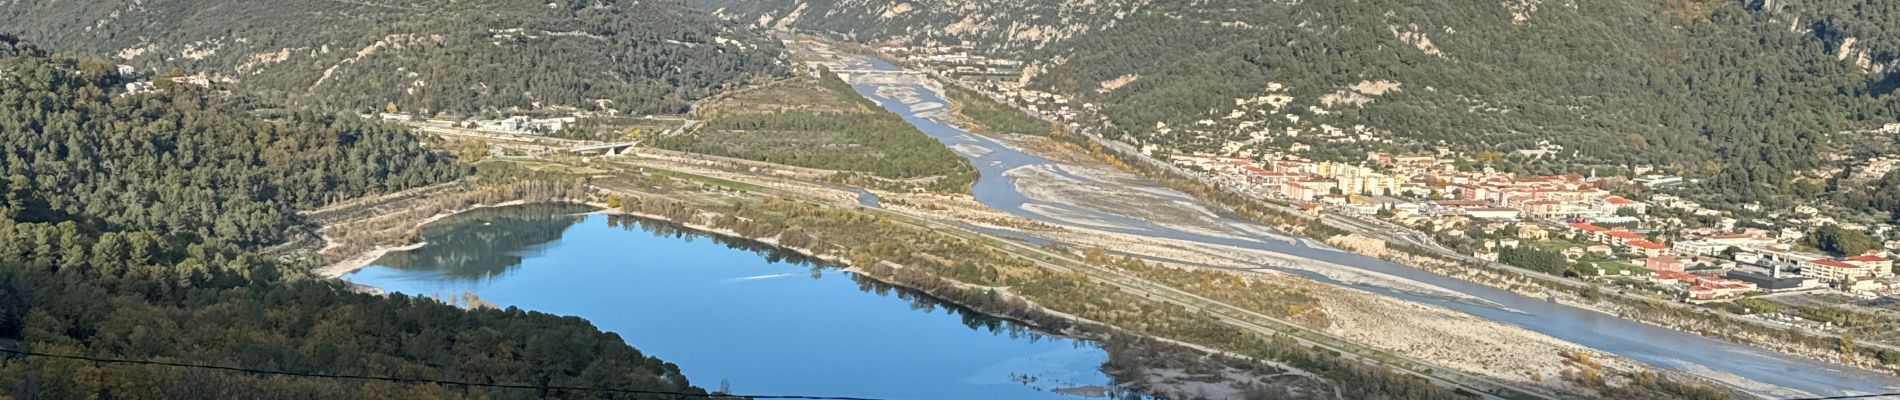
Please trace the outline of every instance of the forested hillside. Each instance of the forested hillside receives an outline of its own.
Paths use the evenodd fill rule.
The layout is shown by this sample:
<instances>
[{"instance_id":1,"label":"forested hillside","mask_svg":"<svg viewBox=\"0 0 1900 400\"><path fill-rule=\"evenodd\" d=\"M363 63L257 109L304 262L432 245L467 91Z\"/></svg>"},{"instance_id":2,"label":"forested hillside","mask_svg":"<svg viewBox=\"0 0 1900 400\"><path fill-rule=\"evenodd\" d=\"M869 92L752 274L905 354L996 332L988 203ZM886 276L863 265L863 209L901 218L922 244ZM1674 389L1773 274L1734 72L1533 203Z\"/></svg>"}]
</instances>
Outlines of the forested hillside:
<instances>
[{"instance_id":1,"label":"forested hillside","mask_svg":"<svg viewBox=\"0 0 1900 400\"><path fill-rule=\"evenodd\" d=\"M223 96L188 86L148 94L128 95L110 65L95 59L34 56L6 58L0 88L0 155L0 207L13 219L25 222L72 221L93 232L134 232L242 244L274 243L294 220L294 211L373 193L384 193L453 179L465 174L465 168L424 149L410 132L353 116L338 117L310 112L294 112L269 121L256 118Z\"/></svg>"},{"instance_id":2,"label":"forested hillside","mask_svg":"<svg viewBox=\"0 0 1900 400\"><path fill-rule=\"evenodd\" d=\"M890 190L920 189L941 192L966 192L978 175L971 163L903 119L860 95L848 84L830 72L821 70L816 78L802 76L767 84L711 102L702 114L709 118L706 124L686 134L660 138L651 142L653 147L836 171L833 180Z\"/></svg>"},{"instance_id":3,"label":"forested hillside","mask_svg":"<svg viewBox=\"0 0 1900 400\"><path fill-rule=\"evenodd\" d=\"M147 73L181 73L220 85L253 90L274 99L329 109L368 112L394 104L403 112L471 114L482 111L527 111L556 109L613 110L628 113L671 113L684 111L690 101L757 76L778 72L778 45L751 30L726 24L671 0L558 0L548 1L454 0L295 1L291 0L200 0L166 1L106 0L102 1L37 1L0 3L0 32L11 32L63 50L108 58Z\"/></svg>"},{"instance_id":4,"label":"forested hillside","mask_svg":"<svg viewBox=\"0 0 1900 400\"><path fill-rule=\"evenodd\" d=\"M685 0L718 16L763 27L798 29L839 34L863 42L897 41L919 44L969 45L983 52L1027 52L1064 40L1113 29L1125 15L1147 8L1151 0L1101 0L1079 1L1042 0L909 1L844 0Z\"/></svg>"},{"instance_id":5,"label":"forested hillside","mask_svg":"<svg viewBox=\"0 0 1900 400\"><path fill-rule=\"evenodd\" d=\"M299 221L293 210L459 178L466 168L424 149L410 132L357 119L296 112L267 120L238 108L213 91L179 86L141 94L128 94L108 62L47 54L8 35L0 39L0 348L46 354L178 363L314 374L354 375L533 386L579 386L704 393L689 386L674 366L642 354L582 320L509 309L466 311L430 299L356 294L337 283L305 278L297 266L278 265L253 253ZM292 377L217 370L0 355L0 398L481 398L588 397L601 393L568 393L557 390L485 389L451 385Z\"/></svg>"},{"instance_id":6,"label":"forested hillside","mask_svg":"<svg viewBox=\"0 0 1900 400\"><path fill-rule=\"evenodd\" d=\"M1755 0L1748 3L1751 9L1769 13L1777 16L1793 29L1805 31L1822 40L1836 58L1887 76L1879 90L1892 90L1900 85L1900 74L1892 74L1900 65L1900 3L1879 0Z\"/></svg>"},{"instance_id":7,"label":"forested hillside","mask_svg":"<svg viewBox=\"0 0 1900 400\"><path fill-rule=\"evenodd\" d=\"M1322 159L1363 160L1367 150L1433 153L1440 143L1468 157L1495 150L1495 167L1530 173L1632 174L1639 165L1703 180L1692 188L1708 199L1783 202L1856 187L1829 187L1835 177L1829 156L1856 145L1831 141L1834 132L1879 128L1900 113L1888 75L1837 57L1838 46L1785 13L1756 12L1745 2L1724 0L1610 1L1529 0L1482 3L1447 1L1272 2L1229 0L1185 2L1002 1L886 3L854 0L746 2L695 0L735 20L835 32L859 41L905 45L958 45L1032 63L1023 76L1028 88L1073 96L1072 103L1099 105L1102 125L1133 140L1184 150L1281 151L1302 143L1313 148L1301 155ZM1847 2L1810 1L1788 9L1848 10L1858 22L1829 25L1868 38L1885 37L1879 13Z\"/></svg>"}]
</instances>

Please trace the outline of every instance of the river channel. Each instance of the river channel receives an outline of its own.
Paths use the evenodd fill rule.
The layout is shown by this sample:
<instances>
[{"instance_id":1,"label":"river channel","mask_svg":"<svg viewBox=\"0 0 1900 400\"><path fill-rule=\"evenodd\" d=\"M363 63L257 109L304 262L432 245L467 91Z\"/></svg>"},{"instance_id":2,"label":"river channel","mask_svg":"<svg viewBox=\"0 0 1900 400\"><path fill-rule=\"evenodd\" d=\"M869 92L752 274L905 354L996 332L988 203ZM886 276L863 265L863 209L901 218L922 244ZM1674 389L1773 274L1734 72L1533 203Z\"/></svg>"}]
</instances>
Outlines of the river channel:
<instances>
[{"instance_id":1,"label":"river channel","mask_svg":"<svg viewBox=\"0 0 1900 400\"><path fill-rule=\"evenodd\" d=\"M1841 367L1636 322L1599 312L1567 306L1331 248L1305 239L1283 236L1268 227L1223 216L1214 217L1222 227L1215 232L1156 223L1139 217L1140 204L1117 204L1112 197L1083 204L1067 204L1027 193L1012 172L1043 170L1036 179L1073 180L1072 184L1107 187L1173 202L1193 203L1198 209L1209 209L1188 195L1151 182L1131 186L1127 181L1108 182L1070 172L1057 162L1009 147L996 140L962 130L944 117L948 102L932 86L895 77L910 72L875 58L846 56L839 71L856 71L851 82L860 94L883 106L972 161L981 173L972 193L983 204L1019 216L1056 224L1262 250L1328 263L1460 294L1460 298L1446 298L1374 285L1340 282L1309 271L1261 266L1404 300L1432 304L1526 329L1652 365L1689 372L1727 382L1764 397L1836 396L1900 391L1900 378L1860 369Z\"/></svg>"}]
</instances>

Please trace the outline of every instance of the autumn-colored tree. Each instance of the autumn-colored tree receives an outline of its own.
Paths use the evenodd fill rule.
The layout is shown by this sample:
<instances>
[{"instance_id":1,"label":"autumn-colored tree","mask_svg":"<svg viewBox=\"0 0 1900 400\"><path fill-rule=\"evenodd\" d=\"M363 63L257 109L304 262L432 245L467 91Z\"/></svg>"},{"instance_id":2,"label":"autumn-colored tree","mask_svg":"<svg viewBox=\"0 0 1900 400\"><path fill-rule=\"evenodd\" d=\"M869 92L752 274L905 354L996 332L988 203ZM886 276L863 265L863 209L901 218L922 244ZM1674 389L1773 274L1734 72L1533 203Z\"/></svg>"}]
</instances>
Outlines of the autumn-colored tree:
<instances>
[{"instance_id":1,"label":"autumn-colored tree","mask_svg":"<svg viewBox=\"0 0 1900 400\"><path fill-rule=\"evenodd\" d=\"M465 162L472 162L479 161L485 158L489 155L490 147L486 141L478 139L466 140L456 141L449 152L455 156Z\"/></svg>"},{"instance_id":2,"label":"autumn-colored tree","mask_svg":"<svg viewBox=\"0 0 1900 400\"><path fill-rule=\"evenodd\" d=\"M1494 150L1486 150L1479 152L1476 156L1477 160L1487 165L1495 164L1502 157L1501 153Z\"/></svg>"}]
</instances>

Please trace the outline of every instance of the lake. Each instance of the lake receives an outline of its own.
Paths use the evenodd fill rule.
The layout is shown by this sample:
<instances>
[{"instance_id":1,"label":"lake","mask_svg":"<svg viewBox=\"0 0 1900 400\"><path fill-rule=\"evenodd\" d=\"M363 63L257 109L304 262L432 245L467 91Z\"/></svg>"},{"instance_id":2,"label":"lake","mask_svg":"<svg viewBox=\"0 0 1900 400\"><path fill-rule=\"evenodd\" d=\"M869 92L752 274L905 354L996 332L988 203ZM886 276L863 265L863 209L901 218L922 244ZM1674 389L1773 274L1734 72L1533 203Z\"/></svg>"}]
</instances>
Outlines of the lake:
<instances>
[{"instance_id":1,"label":"lake","mask_svg":"<svg viewBox=\"0 0 1900 400\"><path fill-rule=\"evenodd\" d=\"M1108 355L1092 342L1044 335L1023 325L970 311L914 291L888 285L753 241L712 236L663 221L598 214L583 206L542 204L477 210L432 223L421 233L422 248L389 254L370 267L346 276L345 280L394 292L458 301L468 293L487 303L586 318L602 329L617 333L640 351L678 365L694 384L711 390L727 382L734 393L846 396L910 399L1034 398L1082 398L1053 392L1063 388L1110 387L1110 379L1099 370Z\"/></svg>"}]
</instances>

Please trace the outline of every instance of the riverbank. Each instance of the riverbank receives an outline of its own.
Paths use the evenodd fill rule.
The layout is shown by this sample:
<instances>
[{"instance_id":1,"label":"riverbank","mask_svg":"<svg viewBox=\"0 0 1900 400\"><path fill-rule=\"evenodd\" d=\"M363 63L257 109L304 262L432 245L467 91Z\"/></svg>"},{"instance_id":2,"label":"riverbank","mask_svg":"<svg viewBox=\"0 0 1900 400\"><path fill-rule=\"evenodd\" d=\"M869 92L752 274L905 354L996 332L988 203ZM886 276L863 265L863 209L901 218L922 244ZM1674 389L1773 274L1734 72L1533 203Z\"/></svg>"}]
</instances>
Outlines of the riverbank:
<instances>
[{"instance_id":1,"label":"riverbank","mask_svg":"<svg viewBox=\"0 0 1900 400\"><path fill-rule=\"evenodd\" d=\"M1724 327L1723 317L1690 309L1648 310L1652 305L1604 301L1615 293L1597 293L1587 283L1570 286L1552 285L1546 277L1510 275L1491 267L1449 261L1443 266L1422 266L1412 253L1419 251L1403 241L1395 242L1389 250L1383 240L1375 246L1333 246L1353 250L1349 253L1386 260L1401 266L1488 287L1480 291L1492 298L1525 297L1541 303L1558 304L1590 313L1578 313L1545 304L1524 307L1545 310L1530 318L1502 314L1504 320L1592 347L1611 349L1659 366L1699 364L1709 368L1681 369L1761 396L1802 397L1801 392L1855 394L1891 391L1893 378L1854 370L1835 370L1824 364L1855 366L1893 372L1892 366L1874 365L1867 349L1853 361L1839 356L1834 339L1804 339L1799 335L1757 332L1738 320ZM1191 177L1176 176L1167 164L1136 154L1134 148L1089 135L1057 129L1047 136L1003 135L984 136L1014 148L1069 165L1080 163L1106 164L1158 182L1236 218L1303 235L1332 239L1352 231L1339 232L1335 218L1319 219L1240 196ZM1625 319L1645 329L1616 326L1617 331L1642 332L1607 340L1558 329L1572 321L1621 321ZM1300 242L1292 246L1268 246L1303 255L1329 249L1305 238L1269 238L1270 242ZM1020 192L1031 195L1053 191L1032 187L1047 182L1047 177L1016 181ZM1725 346L1704 346L1691 340L1674 340L1677 336L1692 336L1745 345L1746 350ZM1412 277L1448 287L1471 287L1405 271L1391 273ZM1656 334L1684 346L1667 348L1640 344ZM1736 362L1707 356L1731 351L1748 354L1750 362ZM1367 263L1331 253L1312 256L1361 267ZM1132 215L1155 214L1149 206L1164 203L1150 202L1145 205L1120 207ZM945 137L946 144L963 145L962 131ZM1173 231L1195 234L1196 224L1169 227ZM1800 388L1793 392L1777 390L1762 380ZM1779 373L1783 368L1762 365L1789 365L1788 369L1828 372ZM1459 310L1489 317L1494 313L1452 305ZM1371 262L1378 271L1394 272L1385 262ZM1072 196L1090 200L1099 207L1107 197ZM1506 290L1518 296L1498 296L1490 289ZM1088 220L1067 220L1069 225L1090 225ZM1797 360L1772 360L1787 355L1802 356ZM1111 184L1099 186L1116 190L1131 189ZM1363 252L1365 247L1376 247L1380 252ZM1562 315L1562 321L1552 322L1552 315ZM1713 347L1713 352L1693 350ZM1219 242L1226 239L1205 235ZM1009 152L992 147L991 152Z\"/></svg>"},{"instance_id":2,"label":"riverbank","mask_svg":"<svg viewBox=\"0 0 1900 400\"><path fill-rule=\"evenodd\" d=\"M964 221L988 228L1014 231L1082 249L1095 248L1114 249L1118 253L1152 256L1178 268L1194 268L1198 265L1216 266L1222 273L1235 273L1258 285L1246 288L1197 290L1188 285L1182 288L1219 299L1266 304L1273 300L1264 293L1284 290L1303 291L1328 301L1315 314L1330 316L1332 321L1316 325L1320 332L1504 382L1542 389L1548 395L1595 390L1561 379L1565 372L1579 369L1562 354L1588 353L1602 365L1597 374L1613 377L1631 377L1649 370L1649 366L1532 331L1435 307L1380 296L1360 290L1318 284L1282 270L1314 273L1344 284L1362 284L1437 298L1496 307L1473 297L1397 277L1259 249L1113 231L1078 226L1041 223L991 208L968 195L916 194L884 194L886 209L943 220ZM1065 169L1114 181L1130 179L1092 166L1071 166ZM1057 194L1028 197L1064 205L1083 201ZM1095 189L1037 191L1051 193L1128 187L1111 185ZM1260 307L1254 310L1275 315L1286 311ZM1048 181L1017 181L1016 185L1045 185ZM1607 384L1627 384L1627 378L1611 378ZM1212 230L1220 227L1208 221L1200 225ZM1155 207L1168 207L1159 200L1154 200ZM1177 210L1174 214L1200 214ZM1277 269L1266 269L1263 265L1281 266Z\"/></svg>"},{"instance_id":3,"label":"riverbank","mask_svg":"<svg viewBox=\"0 0 1900 400\"><path fill-rule=\"evenodd\" d=\"M527 190L523 187L488 186L484 187L468 187L454 193L437 193L436 198L424 200L402 197L383 196L351 206L366 209L384 209L384 212L368 213L338 208L316 212L342 214L347 216L311 215L312 220L326 221L314 231L323 246L314 252L314 259L324 263L308 272L312 275L324 279L336 279L366 267L391 252L413 250L427 244L413 242L417 232L428 224L473 210L536 203L563 203L586 204L586 200L573 197L570 190Z\"/></svg>"},{"instance_id":4,"label":"riverbank","mask_svg":"<svg viewBox=\"0 0 1900 400\"><path fill-rule=\"evenodd\" d=\"M608 209L599 212L663 221L704 233L757 242L837 265L844 270L882 283L905 288L994 317L1007 319L1054 336L1097 342L1110 351L1113 362L1105 366L1132 389L1144 393L1177 397L1206 393L1218 398L1240 398L1259 393L1271 382L1280 393L1275 397L1332 397L1339 389L1315 374L1280 363L1267 362L1182 342L1146 336L1123 330L1102 322L1049 309L1004 287L986 286L945 278L887 261L864 265L830 251L786 245L776 236L748 236L734 230L653 213ZM1074 393L1107 393L1099 388L1075 388ZM711 214L700 214L696 217L713 218Z\"/></svg>"},{"instance_id":5,"label":"riverbank","mask_svg":"<svg viewBox=\"0 0 1900 400\"><path fill-rule=\"evenodd\" d=\"M1060 400L1050 390L1109 385L1109 378L1097 368L1109 356L1097 345L1039 331L1007 319L994 318L916 291L870 279L862 273L847 273L841 266L759 242L702 231L677 224L574 205L529 205L471 211L430 225L419 238L433 244L420 250L395 254L347 279L415 298L456 299L469 292L494 305L584 319L615 334L645 354L679 365L684 377L694 382L729 382L735 392L828 394L881 398L1012 398ZM1034 378L1024 385L1013 381L1010 374Z\"/></svg>"},{"instance_id":6,"label":"riverbank","mask_svg":"<svg viewBox=\"0 0 1900 400\"><path fill-rule=\"evenodd\" d=\"M313 275L326 279L337 279L368 266L390 252L413 250L426 246L428 242L419 242L404 244L381 244L354 254L330 254L333 250L342 247L335 238L325 232L329 226L318 230L319 236L327 245L318 253L345 257L341 260L312 270ZM446 212L437 213L421 220L409 223L405 229L412 234L428 224L459 214L479 209L523 205L529 202L519 200L491 204L482 204Z\"/></svg>"},{"instance_id":7,"label":"riverbank","mask_svg":"<svg viewBox=\"0 0 1900 400\"><path fill-rule=\"evenodd\" d=\"M1253 361L1171 341L1143 341L1127 344L1135 335L1092 320L1048 310L1002 288L988 287L949 280L924 278L930 275L899 275L904 266L886 262L869 268L858 266L836 253L782 244L778 237L750 237L733 230L664 215L618 209L600 200L564 200L534 201L516 200L474 205L437 213L425 218L402 223L403 228L414 232L440 221L477 210L543 203L581 204L594 208L593 214L622 215L670 223L704 234L755 242L796 253L808 258L838 266L841 270L883 283L916 291L940 300L1036 329L1052 336L1088 341L1122 343L1115 346L1122 362L1113 368L1125 372L1117 378L1131 380L1142 393L1209 393L1237 395L1258 389L1251 386L1273 381L1295 393L1322 394L1336 391L1322 379L1303 383L1289 381L1286 376L1317 377L1309 372L1290 369L1282 364L1260 363L1271 368L1261 369L1242 366ZM382 245L349 255L340 261L315 270L312 274L329 279L337 279L373 264L388 253L422 248L427 242ZM1108 394L1111 388L1086 386L1062 389L1072 394ZM1208 383L1209 375L1191 371L1220 370L1223 384ZM384 293L381 288L360 285L359 291L376 294ZM931 279L931 284L920 283L920 279Z\"/></svg>"},{"instance_id":8,"label":"riverbank","mask_svg":"<svg viewBox=\"0 0 1900 400\"><path fill-rule=\"evenodd\" d=\"M951 226L969 225L1050 239L1071 248L1112 248L1122 252L1222 266L1229 269L1259 272L1258 284L1274 287L1293 287L1304 279L1279 271L1262 269L1260 265L1282 265L1310 272L1322 271L1342 282L1355 282L1410 291L1427 297L1472 301L1467 297L1390 277L1254 249L1068 226L1038 221L994 209L969 195L879 192L882 209ZM1538 387L1547 395L1589 390L1557 378L1568 361L1560 354L1588 352L1583 348L1520 328L1488 321L1456 319L1436 320L1420 316L1402 323L1369 327L1380 336L1408 340L1406 347L1391 347L1430 356L1425 362L1447 364L1490 358L1484 370L1472 372L1488 379ZM642 157L637 153L611 162L642 171L678 171L717 179L700 178L668 172L660 174L710 185L704 188L684 188L689 192L716 192L738 188L775 195L808 198L820 204L847 209L855 207L850 194L838 188L749 171L720 170L718 165L690 164L657 157ZM1324 313L1361 314L1371 315L1386 312L1402 302L1390 298L1340 303ZM1484 345L1488 337L1501 335L1532 346L1523 357L1491 358L1501 348ZM1647 366L1619 363L1604 353L1592 354L1612 368L1599 373L1628 376L1643 373ZM1417 337L1404 330L1405 326L1446 324L1436 332L1456 332L1468 336ZM1071 173L1118 181L1134 179L1130 177L1109 177L1109 172L1070 168ZM1358 290L1326 291L1337 296L1378 297ZM668 193L644 188L649 184L620 185L631 192ZM1285 316L1286 308L1265 307L1254 310L1274 316ZM1222 235L1237 240L1242 235L1272 234L1242 230ZM1208 216L1207 212L1173 212L1172 214ZM971 258L964 255L950 255L951 259ZM1178 199L1163 199L1179 207ZM1430 352L1423 349L1451 349Z\"/></svg>"}]
</instances>

